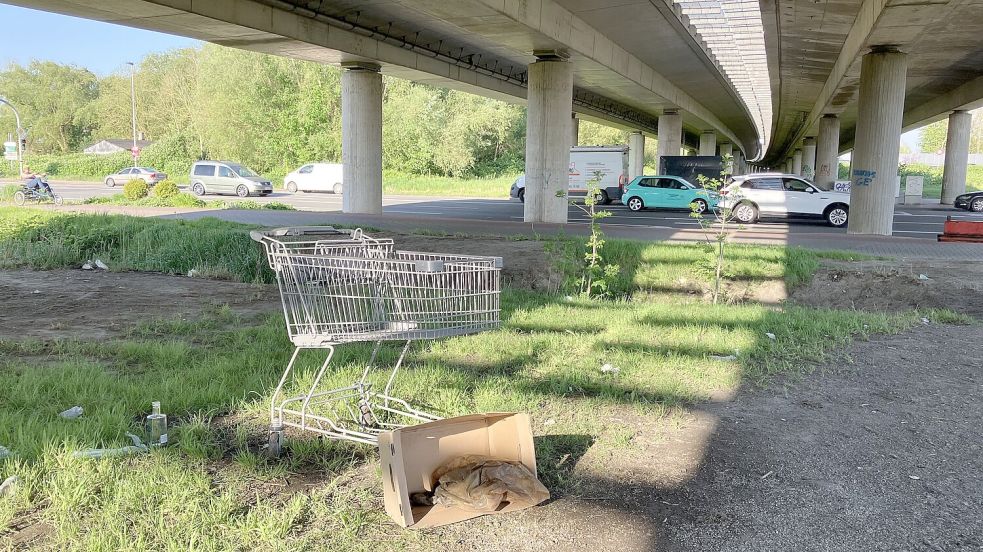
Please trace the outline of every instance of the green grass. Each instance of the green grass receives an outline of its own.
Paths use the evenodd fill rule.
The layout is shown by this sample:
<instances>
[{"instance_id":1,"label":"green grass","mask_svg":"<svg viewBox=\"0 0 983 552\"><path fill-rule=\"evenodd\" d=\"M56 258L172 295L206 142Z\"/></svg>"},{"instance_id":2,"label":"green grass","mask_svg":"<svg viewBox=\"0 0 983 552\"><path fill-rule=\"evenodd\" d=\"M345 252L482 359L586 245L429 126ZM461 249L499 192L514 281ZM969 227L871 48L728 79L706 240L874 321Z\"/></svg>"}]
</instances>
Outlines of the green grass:
<instances>
[{"instance_id":1,"label":"green grass","mask_svg":"<svg viewBox=\"0 0 983 552\"><path fill-rule=\"evenodd\" d=\"M14 184L7 184L5 185L0 185L0 202L12 202L14 197L15 193L21 189L21 186Z\"/></svg>"},{"instance_id":2,"label":"green grass","mask_svg":"<svg viewBox=\"0 0 983 552\"><path fill-rule=\"evenodd\" d=\"M487 178L455 178L439 176L417 175L386 171L383 176L383 189L385 194L403 195L479 197L505 198L509 197L509 190L518 175L509 175Z\"/></svg>"},{"instance_id":3,"label":"green grass","mask_svg":"<svg viewBox=\"0 0 983 552\"><path fill-rule=\"evenodd\" d=\"M255 321L239 319L229 308L218 308L183 320L149 320L123 338L102 340L0 341L0 442L17 455L0 463L0 478L16 473L22 480L12 496L0 500L0 528L25 515L52 527L43 544L50 549L109 550L132 549L210 550L350 548L356 550L438 549L438 535L397 530L383 514L376 452L371 448L292 434L286 457L268 461L262 453L270 394L291 352L279 313ZM625 268L618 285L627 299L604 301L516 290L502 291L502 329L414 346L395 392L444 416L485 411L527 411L533 413L541 478L556 495L578 494L594 472L604 474L608 457L632 455L637 427L649 429L690 404L747 382L763 383L772 375L805 371L852 340L912 326L918 317L756 304L706 305L667 292L689 290L683 279L707 284L706 253L699 247L608 241L609 258ZM114 268L182 272L199 267L241 281L270 281L257 245L248 240L248 226L209 220L191 222L114 216L66 215L35 210L0 208L0 257L5 264L44 267L71 266L96 253ZM819 255L802 249L732 246L731 277L801 284L817 266ZM135 457L89 461L73 458L73 450L129 444L124 432L137 431L153 400L160 400L173 423L171 447ZM339 347L325 386L348 384L357 378L372 350L366 343ZM303 352L288 393L308 387L322 358L320 351ZM576 244L557 242L550 251L572 272L579 250ZM56 413L77 403L86 409L81 419L63 420ZM310 491L284 489L284 483L299 478L314 484ZM381 351L380 365L392 364L399 350L391 345ZM604 362L621 368L617 375L600 373ZM564 456L576 454L576 473ZM712 358L736 353L735 361Z\"/></svg>"},{"instance_id":4,"label":"green grass","mask_svg":"<svg viewBox=\"0 0 983 552\"><path fill-rule=\"evenodd\" d=\"M180 193L170 197L162 198L152 195L139 199L133 200L120 193L109 196L90 197L82 201L82 204L109 205L147 207L185 207L227 209L241 209L256 210L260 209L273 210L297 210L292 206L279 202L260 203L253 200L236 200L232 201L216 200L202 200L188 193Z\"/></svg>"}]
</instances>

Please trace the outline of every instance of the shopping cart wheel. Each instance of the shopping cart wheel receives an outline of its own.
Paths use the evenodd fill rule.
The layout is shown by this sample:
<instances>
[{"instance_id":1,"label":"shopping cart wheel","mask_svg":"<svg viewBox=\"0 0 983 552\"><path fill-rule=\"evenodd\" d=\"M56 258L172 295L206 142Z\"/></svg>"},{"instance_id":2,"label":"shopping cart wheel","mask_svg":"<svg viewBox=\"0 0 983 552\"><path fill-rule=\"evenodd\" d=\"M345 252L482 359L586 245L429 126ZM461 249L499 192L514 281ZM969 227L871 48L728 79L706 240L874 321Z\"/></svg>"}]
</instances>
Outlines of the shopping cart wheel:
<instances>
[{"instance_id":1,"label":"shopping cart wheel","mask_svg":"<svg viewBox=\"0 0 983 552\"><path fill-rule=\"evenodd\" d=\"M276 458L280 458L282 451L282 447L284 439L284 432L283 427L274 425L271 428L269 435L269 443L268 452L271 457Z\"/></svg>"}]
</instances>

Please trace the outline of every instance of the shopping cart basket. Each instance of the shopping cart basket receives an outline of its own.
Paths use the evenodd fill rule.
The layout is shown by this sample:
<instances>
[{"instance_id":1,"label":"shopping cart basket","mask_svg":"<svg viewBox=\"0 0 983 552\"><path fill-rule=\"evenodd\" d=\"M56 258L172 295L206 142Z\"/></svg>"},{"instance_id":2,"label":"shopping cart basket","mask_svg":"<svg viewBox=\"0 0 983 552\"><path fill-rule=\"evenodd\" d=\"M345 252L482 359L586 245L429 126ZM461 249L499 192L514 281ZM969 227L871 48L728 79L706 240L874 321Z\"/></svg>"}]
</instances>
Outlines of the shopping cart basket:
<instances>
[{"instance_id":1,"label":"shopping cart basket","mask_svg":"<svg viewBox=\"0 0 983 552\"><path fill-rule=\"evenodd\" d=\"M286 425L335 438L375 444L379 432L439 418L393 395L394 381L412 341L434 339L480 332L498 327L501 257L449 255L396 250L392 239L372 239L359 229L353 231L324 227L293 227L251 232L252 239L263 244L270 267L274 271L280 291L287 331L295 349L272 396L270 448L272 454L279 454ZM320 389L320 384L339 343L376 342L370 359L358 381L341 388ZM302 394L286 397L283 391L302 349L326 349L327 355L309 388ZM405 342L381 392L374 389L370 377L383 341Z\"/></svg>"}]
</instances>

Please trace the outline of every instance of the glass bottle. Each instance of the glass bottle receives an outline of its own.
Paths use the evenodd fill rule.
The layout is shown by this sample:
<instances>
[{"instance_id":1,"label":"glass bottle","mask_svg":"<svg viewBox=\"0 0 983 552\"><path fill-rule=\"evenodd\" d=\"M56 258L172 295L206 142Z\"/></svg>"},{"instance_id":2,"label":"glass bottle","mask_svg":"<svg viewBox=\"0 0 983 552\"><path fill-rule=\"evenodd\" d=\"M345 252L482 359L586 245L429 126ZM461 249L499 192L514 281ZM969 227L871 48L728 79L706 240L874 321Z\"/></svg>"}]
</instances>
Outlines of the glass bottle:
<instances>
[{"instance_id":1,"label":"glass bottle","mask_svg":"<svg viewBox=\"0 0 983 552\"><path fill-rule=\"evenodd\" d=\"M146 417L146 426L148 438L148 444L153 445L166 445L168 441L167 428L167 415L161 413L160 402L152 402L152 413Z\"/></svg>"}]
</instances>

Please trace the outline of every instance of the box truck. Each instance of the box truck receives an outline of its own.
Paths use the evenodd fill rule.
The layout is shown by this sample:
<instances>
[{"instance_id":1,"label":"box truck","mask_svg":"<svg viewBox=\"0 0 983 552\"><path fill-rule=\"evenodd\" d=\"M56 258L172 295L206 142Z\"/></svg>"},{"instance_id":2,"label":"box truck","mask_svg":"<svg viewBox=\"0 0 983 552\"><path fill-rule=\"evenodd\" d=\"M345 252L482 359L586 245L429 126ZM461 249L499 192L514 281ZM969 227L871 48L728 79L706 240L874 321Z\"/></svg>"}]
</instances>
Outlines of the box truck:
<instances>
[{"instance_id":1,"label":"box truck","mask_svg":"<svg viewBox=\"0 0 983 552\"><path fill-rule=\"evenodd\" d=\"M623 189L627 182L628 150L627 146L577 146L570 149L568 193L570 197L581 197L585 195L589 181L599 176L600 200L604 205L621 199ZM520 175L513 184L510 191L510 198L524 201L525 187L525 175Z\"/></svg>"}]
</instances>

